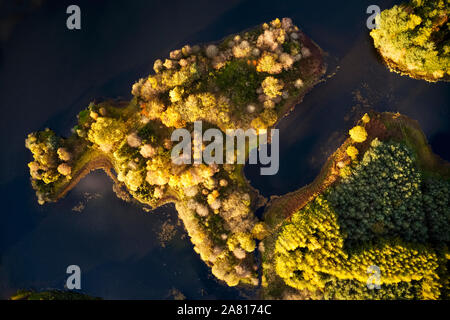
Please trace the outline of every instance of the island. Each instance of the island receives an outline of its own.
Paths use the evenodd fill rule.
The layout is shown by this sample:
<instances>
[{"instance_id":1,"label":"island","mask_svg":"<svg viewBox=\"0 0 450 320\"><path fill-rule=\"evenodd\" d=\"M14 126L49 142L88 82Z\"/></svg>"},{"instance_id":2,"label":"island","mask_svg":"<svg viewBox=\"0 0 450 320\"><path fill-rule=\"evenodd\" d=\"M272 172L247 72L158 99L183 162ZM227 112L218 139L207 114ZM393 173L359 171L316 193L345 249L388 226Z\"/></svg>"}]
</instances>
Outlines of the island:
<instances>
[{"instance_id":1,"label":"island","mask_svg":"<svg viewBox=\"0 0 450 320\"><path fill-rule=\"evenodd\" d=\"M432 82L441 81L450 81L450 27L449 16L450 8L449 1L443 0L412 0L408 2L383 11L376 18L377 27L370 32L375 46L381 57L390 70L417 79L421 79Z\"/></svg>"},{"instance_id":2,"label":"island","mask_svg":"<svg viewBox=\"0 0 450 320\"><path fill-rule=\"evenodd\" d=\"M371 112L365 115L349 132L348 138L328 159L314 182L294 192L271 199L264 212L264 219L269 235L258 245L262 258L262 298L269 299L449 299L449 274L448 270L450 235L450 164L433 154L417 122L399 114Z\"/></svg>"},{"instance_id":3,"label":"island","mask_svg":"<svg viewBox=\"0 0 450 320\"><path fill-rule=\"evenodd\" d=\"M326 69L323 51L287 18L271 21L213 43L193 46L187 45L172 51L167 59L154 61L154 73L132 85L133 100L93 102L78 115L78 121L70 137L64 138L49 129L29 134L25 145L32 152L33 160L28 164L32 182L39 204L57 201L63 197L85 176L93 170L102 169L113 179L115 193L124 200L135 201L154 208L170 202L174 203L195 250L211 269L214 276L232 286L240 285L259 286L258 265L254 254L257 242L267 236L266 224L253 213L266 201L249 183L242 172L245 163L205 163L196 161L198 154L209 148L203 142L191 158L175 162L171 156L176 146L172 138L177 129L186 128L195 140L197 123L203 124L199 135L212 128L224 133L231 129L250 130L263 134L275 126L277 122L302 100L303 96L320 80ZM242 156L247 160L252 150L250 143L242 154L232 153L231 158ZM214 149L211 153L216 155L223 150Z\"/></svg>"}]
</instances>

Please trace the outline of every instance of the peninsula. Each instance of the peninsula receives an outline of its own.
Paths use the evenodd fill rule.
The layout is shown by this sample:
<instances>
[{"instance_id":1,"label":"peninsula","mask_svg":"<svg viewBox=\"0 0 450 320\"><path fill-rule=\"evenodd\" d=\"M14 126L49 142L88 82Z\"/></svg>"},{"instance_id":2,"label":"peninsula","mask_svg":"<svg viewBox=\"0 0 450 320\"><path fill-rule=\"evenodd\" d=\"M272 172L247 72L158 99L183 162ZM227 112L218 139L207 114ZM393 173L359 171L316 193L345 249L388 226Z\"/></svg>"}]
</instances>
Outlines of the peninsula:
<instances>
[{"instance_id":1,"label":"peninsula","mask_svg":"<svg viewBox=\"0 0 450 320\"><path fill-rule=\"evenodd\" d=\"M278 299L448 299L449 277L448 266L450 237L450 164L433 154L417 122L399 114L372 112L364 115L357 125L349 130L349 137L330 157L313 183L289 194L271 199L264 213L264 220L270 234L258 245L263 259L262 298Z\"/></svg>"}]
</instances>

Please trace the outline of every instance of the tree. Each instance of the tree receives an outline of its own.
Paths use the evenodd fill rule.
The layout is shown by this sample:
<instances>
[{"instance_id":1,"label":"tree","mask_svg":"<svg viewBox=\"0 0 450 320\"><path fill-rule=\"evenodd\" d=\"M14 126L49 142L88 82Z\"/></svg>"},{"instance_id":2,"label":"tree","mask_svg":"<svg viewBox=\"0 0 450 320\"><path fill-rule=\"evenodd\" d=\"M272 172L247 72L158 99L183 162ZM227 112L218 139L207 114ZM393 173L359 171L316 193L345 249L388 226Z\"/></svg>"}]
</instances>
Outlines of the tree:
<instances>
[{"instance_id":1,"label":"tree","mask_svg":"<svg viewBox=\"0 0 450 320\"><path fill-rule=\"evenodd\" d=\"M180 113L176 111L174 107L170 105L161 115L161 120L164 125L168 127L170 127L181 128L185 126L185 122L182 118Z\"/></svg>"},{"instance_id":2,"label":"tree","mask_svg":"<svg viewBox=\"0 0 450 320\"><path fill-rule=\"evenodd\" d=\"M46 129L47 130L34 133L28 135L25 145L32 152L34 160L28 164L32 178L37 180L41 180L46 184L50 184L58 180L61 176L60 172L57 169L61 161L57 152L59 148L63 143L62 139L56 136L52 130Z\"/></svg>"},{"instance_id":3,"label":"tree","mask_svg":"<svg viewBox=\"0 0 450 320\"><path fill-rule=\"evenodd\" d=\"M172 103L178 102L178 101L182 100L182 96L184 92L184 89L181 87L177 86L169 92L170 99Z\"/></svg>"},{"instance_id":4,"label":"tree","mask_svg":"<svg viewBox=\"0 0 450 320\"><path fill-rule=\"evenodd\" d=\"M275 243L275 271L290 286L300 290L319 291L327 298L348 299L397 299L401 298L434 299L445 297L446 278L440 275L446 267L447 259L439 257L448 255L448 250L444 245L450 224L446 220L444 211L448 206L448 184L434 181L427 187L423 188L420 174L416 170L412 153L405 145L394 142L381 142L375 139L361 161L355 164L350 175L317 197L296 213L282 226ZM367 268L374 265L380 268L381 276L381 290L367 290L366 283L368 277ZM443 208L434 216L428 215L438 207ZM428 241L431 239L440 243L436 248ZM433 224L438 227L428 229L427 225ZM426 197L422 195L422 188L428 193ZM437 206L429 206L433 201L437 202ZM436 216L440 216L440 221L436 221Z\"/></svg>"},{"instance_id":5,"label":"tree","mask_svg":"<svg viewBox=\"0 0 450 320\"><path fill-rule=\"evenodd\" d=\"M422 1L414 1L383 11L376 19L378 28L372 30L370 34L374 40L374 44L388 63L391 69L407 73L415 77L423 78L430 81L442 80L450 75L450 56L448 52L448 42L449 24L448 20L449 8L448 1L426 0Z\"/></svg>"},{"instance_id":6,"label":"tree","mask_svg":"<svg viewBox=\"0 0 450 320\"><path fill-rule=\"evenodd\" d=\"M256 69L259 72L266 72L270 74L278 74L282 72L283 66L281 63L277 62L277 58L275 54L264 52L262 56L259 60Z\"/></svg>"},{"instance_id":7,"label":"tree","mask_svg":"<svg viewBox=\"0 0 450 320\"><path fill-rule=\"evenodd\" d=\"M283 85L282 81L271 76L267 77L266 77L262 83L263 92L270 98L276 98L276 97L281 95L283 87Z\"/></svg>"},{"instance_id":8,"label":"tree","mask_svg":"<svg viewBox=\"0 0 450 320\"><path fill-rule=\"evenodd\" d=\"M363 123L369 123L370 121L370 117L366 112L362 118Z\"/></svg>"},{"instance_id":9,"label":"tree","mask_svg":"<svg viewBox=\"0 0 450 320\"><path fill-rule=\"evenodd\" d=\"M118 143L124 139L127 132L127 127L124 121L117 119L106 117L98 117L96 121L92 124L90 129L88 133L88 140L97 145L102 151L106 152L110 152L113 148L117 147Z\"/></svg>"},{"instance_id":10,"label":"tree","mask_svg":"<svg viewBox=\"0 0 450 320\"><path fill-rule=\"evenodd\" d=\"M364 142L367 138L367 133L364 127L360 126L356 126L349 130L349 132L350 136L353 141L360 143L360 142Z\"/></svg>"},{"instance_id":11,"label":"tree","mask_svg":"<svg viewBox=\"0 0 450 320\"><path fill-rule=\"evenodd\" d=\"M57 171L61 174L65 176L69 176L71 173L71 167L66 163L62 163L57 167Z\"/></svg>"},{"instance_id":12,"label":"tree","mask_svg":"<svg viewBox=\"0 0 450 320\"><path fill-rule=\"evenodd\" d=\"M356 158L359 153L358 149L356 147L352 146L348 146L346 150L346 152L350 158L354 160L355 158L356 160Z\"/></svg>"}]
</instances>

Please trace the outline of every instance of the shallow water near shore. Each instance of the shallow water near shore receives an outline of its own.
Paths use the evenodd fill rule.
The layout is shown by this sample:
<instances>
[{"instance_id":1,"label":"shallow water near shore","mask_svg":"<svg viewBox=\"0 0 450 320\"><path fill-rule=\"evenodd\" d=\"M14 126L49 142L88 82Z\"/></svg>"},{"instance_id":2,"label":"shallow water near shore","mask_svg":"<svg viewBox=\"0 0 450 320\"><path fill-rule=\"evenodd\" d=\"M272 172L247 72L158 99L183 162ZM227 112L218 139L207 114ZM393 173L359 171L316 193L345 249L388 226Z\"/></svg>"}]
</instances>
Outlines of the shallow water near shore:
<instances>
[{"instance_id":1,"label":"shallow water near shore","mask_svg":"<svg viewBox=\"0 0 450 320\"><path fill-rule=\"evenodd\" d=\"M431 84L390 73L380 62L372 46L365 23L368 16L365 11L370 1L350 1L343 4L332 1L280 1L275 4L271 1L198 1L194 3L183 1L158 2L144 1L78 1L82 12L82 31L68 31L65 27L67 1L48 1L27 15L12 28L7 40L0 43L0 105L3 113L0 126L3 151L0 169L0 192L3 205L0 248L0 298L8 297L20 288L64 288L67 265L78 264L82 271L82 291L91 295L112 299L160 299L173 297L176 289L189 299L237 299L246 297L246 293L235 288L229 288L216 281L208 268L194 251L183 227L179 225L174 207L168 204L148 214L141 206L124 202L114 195L110 179L100 170L83 179L66 197L55 204L38 206L29 181L27 163L32 157L24 147L24 139L29 132L50 127L59 134L68 135L76 120L76 114L93 100L100 98L130 98L131 84L151 72L152 61L185 44L214 41L276 17L289 16L306 34L329 54L328 78L312 89L290 115L280 122L280 170L276 176L260 176L258 165L246 165L245 175L264 196L281 195L294 190L312 181L329 155L340 145L353 122L368 110L399 112L419 121L434 151L444 159L450 160L448 141L450 137L449 92L447 83ZM161 235L166 221L173 225L171 240L161 241ZM382 10L400 1L378 1Z\"/></svg>"}]
</instances>

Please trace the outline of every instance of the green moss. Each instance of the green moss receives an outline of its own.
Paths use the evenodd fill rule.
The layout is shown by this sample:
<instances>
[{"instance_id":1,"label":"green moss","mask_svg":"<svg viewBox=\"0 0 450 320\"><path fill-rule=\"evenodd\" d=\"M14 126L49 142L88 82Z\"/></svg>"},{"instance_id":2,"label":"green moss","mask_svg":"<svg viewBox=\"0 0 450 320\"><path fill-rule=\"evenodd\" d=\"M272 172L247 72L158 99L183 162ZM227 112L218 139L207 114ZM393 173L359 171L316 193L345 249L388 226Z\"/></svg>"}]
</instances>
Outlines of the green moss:
<instances>
[{"instance_id":1,"label":"green moss","mask_svg":"<svg viewBox=\"0 0 450 320\"><path fill-rule=\"evenodd\" d=\"M220 89L228 95L235 104L244 108L247 104L256 100L257 96L256 90L260 87L261 83L265 76L264 74L257 72L255 67L247 63L247 60L237 59L227 63L223 68L213 74L213 78Z\"/></svg>"},{"instance_id":2,"label":"green moss","mask_svg":"<svg viewBox=\"0 0 450 320\"><path fill-rule=\"evenodd\" d=\"M90 111L87 109L83 110L78 114L78 120L79 126L82 126L90 120L91 120L90 115Z\"/></svg>"}]
</instances>

